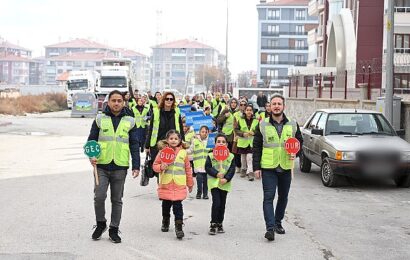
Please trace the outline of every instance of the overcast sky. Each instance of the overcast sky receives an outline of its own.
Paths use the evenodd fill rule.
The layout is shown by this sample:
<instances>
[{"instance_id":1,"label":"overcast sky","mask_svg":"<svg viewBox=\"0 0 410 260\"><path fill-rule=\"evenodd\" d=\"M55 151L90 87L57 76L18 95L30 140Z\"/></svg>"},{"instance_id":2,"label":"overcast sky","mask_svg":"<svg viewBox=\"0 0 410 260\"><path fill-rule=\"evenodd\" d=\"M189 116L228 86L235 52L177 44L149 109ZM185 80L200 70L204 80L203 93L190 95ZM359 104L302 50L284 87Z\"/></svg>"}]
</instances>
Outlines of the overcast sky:
<instances>
[{"instance_id":1,"label":"overcast sky","mask_svg":"<svg viewBox=\"0 0 410 260\"><path fill-rule=\"evenodd\" d=\"M0 18L0 36L11 42L15 43L32 50L34 56L44 55L44 46L76 38L87 38L116 47L130 48L148 55L152 53L150 47L157 43L157 26L161 29L163 42L187 38L192 39L196 38L201 41L216 48L221 52L225 53L226 0L119 0L113 1L99 0L0 0L1 13ZM229 45L228 54L230 69L234 74L244 70L256 70L257 36L257 15L256 6L259 0L229 0ZM163 15L157 16L157 10L161 10Z\"/></svg>"}]
</instances>

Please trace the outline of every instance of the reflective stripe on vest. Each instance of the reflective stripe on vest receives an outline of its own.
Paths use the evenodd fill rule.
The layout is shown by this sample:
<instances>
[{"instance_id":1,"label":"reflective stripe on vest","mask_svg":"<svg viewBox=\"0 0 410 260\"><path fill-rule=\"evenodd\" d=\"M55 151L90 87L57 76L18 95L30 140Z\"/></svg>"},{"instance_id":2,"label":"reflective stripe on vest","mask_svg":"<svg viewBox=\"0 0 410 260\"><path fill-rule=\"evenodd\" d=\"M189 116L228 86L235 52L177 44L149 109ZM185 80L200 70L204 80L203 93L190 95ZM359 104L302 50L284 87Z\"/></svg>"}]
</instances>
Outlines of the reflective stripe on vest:
<instances>
[{"instance_id":1,"label":"reflective stripe on vest","mask_svg":"<svg viewBox=\"0 0 410 260\"><path fill-rule=\"evenodd\" d=\"M153 125L150 142L150 147L154 147L157 143L158 134L160 122L160 111L158 108L154 108L153 111ZM175 115L174 119L175 121L176 131L180 132L180 126L179 121L180 111L179 109L175 109Z\"/></svg>"},{"instance_id":2,"label":"reflective stripe on vest","mask_svg":"<svg viewBox=\"0 0 410 260\"><path fill-rule=\"evenodd\" d=\"M207 149L206 147L206 143L204 144L201 140L197 139L194 139L193 160L194 168L203 168L205 167L206 159L210 149Z\"/></svg>"},{"instance_id":3,"label":"reflective stripe on vest","mask_svg":"<svg viewBox=\"0 0 410 260\"><path fill-rule=\"evenodd\" d=\"M252 123L250 129L248 127L245 119L243 118L242 117L239 121L239 125L240 131L244 132L255 131L255 129L258 123L258 120L254 119L253 118ZM238 137L238 140L237 147L243 148L247 148L249 146L253 147L253 136L249 136L247 137Z\"/></svg>"},{"instance_id":4,"label":"reflective stripe on vest","mask_svg":"<svg viewBox=\"0 0 410 260\"><path fill-rule=\"evenodd\" d=\"M96 119L96 123L99 129L100 129L99 134L98 142L101 147L101 153L98 159L97 164L110 164L113 160L116 165L125 167L129 166L129 157L130 153L129 146L129 131L134 127L135 123L134 118L127 116L122 117L120 122L115 132L111 117L104 114L99 114Z\"/></svg>"},{"instance_id":5,"label":"reflective stripe on vest","mask_svg":"<svg viewBox=\"0 0 410 260\"><path fill-rule=\"evenodd\" d=\"M145 106L140 114L139 110L135 107L133 107L133 110L136 123L136 127L138 128L143 127L141 128L145 128L147 124L146 120L143 118L148 114L149 110L149 108Z\"/></svg>"},{"instance_id":6,"label":"reflective stripe on vest","mask_svg":"<svg viewBox=\"0 0 410 260\"><path fill-rule=\"evenodd\" d=\"M160 184L169 184L172 180L175 184L180 185L186 185L185 161L187 154L186 150L182 149L178 152L174 162L170 165L167 168L161 175L160 178Z\"/></svg>"},{"instance_id":7,"label":"reflective stripe on vest","mask_svg":"<svg viewBox=\"0 0 410 260\"><path fill-rule=\"evenodd\" d=\"M287 123L283 125L281 136L279 137L275 127L270 123L270 118L266 118L265 120L261 121L260 126L260 130L263 137L263 144L261 164L261 168L266 169L273 169L279 166L283 169L287 170L291 169L292 162L289 156L284 148L284 144L288 138L294 137L296 132L297 128L296 122L290 119Z\"/></svg>"},{"instance_id":8,"label":"reflective stripe on vest","mask_svg":"<svg viewBox=\"0 0 410 260\"><path fill-rule=\"evenodd\" d=\"M234 155L230 153L228 158L224 161L222 163L222 168L221 166L221 162L218 161L214 159L213 154L214 153L209 153L208 155L210 158L212 163L212 167L225 175L228 171L231 165ZM214 188L218 188L225 191L230 192L231 190L231 183L230 181L222 185L219 182L220 179L207 175L207 178L208 190L210 190Z\"/></svg>"}]
</instances>

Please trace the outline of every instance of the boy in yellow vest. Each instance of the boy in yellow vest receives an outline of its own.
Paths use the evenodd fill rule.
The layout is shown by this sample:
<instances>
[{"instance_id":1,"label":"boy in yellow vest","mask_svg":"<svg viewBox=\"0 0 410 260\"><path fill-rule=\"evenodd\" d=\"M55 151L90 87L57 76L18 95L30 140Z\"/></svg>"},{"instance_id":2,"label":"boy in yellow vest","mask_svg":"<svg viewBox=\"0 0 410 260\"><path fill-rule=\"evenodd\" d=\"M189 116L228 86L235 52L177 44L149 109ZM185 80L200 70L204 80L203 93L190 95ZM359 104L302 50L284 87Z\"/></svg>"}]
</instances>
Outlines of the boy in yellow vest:
<instances>
[{"instance_id":1,"label":"boy in yellow vest","mask_svg":"<svg viewBox=\"0 0 410 260\"><path fill-rule=\"evenodd\" d=\"M222 162L222 168L220 162L215 160L213 153L209 153L206 161L205 168L206 172L208 175L208 190L210 190L212 195L212 199L211 222L209 233L210 235L214 235L217 233L224 233L223 224L227 195L231 190L231 180L235 173L235 167L234 156L231 152L228 158ZM222 133L218 133L215 138L215 146L228 146L228 141L226 135Z\"/></svg>"}]
</instances>

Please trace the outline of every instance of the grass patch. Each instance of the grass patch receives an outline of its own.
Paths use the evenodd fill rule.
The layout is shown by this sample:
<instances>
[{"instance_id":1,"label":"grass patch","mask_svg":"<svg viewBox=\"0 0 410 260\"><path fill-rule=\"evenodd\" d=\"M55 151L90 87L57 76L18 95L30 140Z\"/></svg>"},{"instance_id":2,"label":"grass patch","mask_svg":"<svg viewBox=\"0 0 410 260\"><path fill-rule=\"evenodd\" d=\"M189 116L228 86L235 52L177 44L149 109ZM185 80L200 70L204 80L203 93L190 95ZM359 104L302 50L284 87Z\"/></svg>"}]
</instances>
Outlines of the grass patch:
<instances>
[{"instance_id":1,"label":"grass patch","mask_svg":"<svg viewBox=\"0 0 410 260\"><path fill-rule=\"evenodd\" d=\"M61 111L67 109L66 97L66 93L51 93L47 94L22 96L16 98L0 98L0 114L19 115L23 115L26 113L44 113L48 112Z\"/></svg>"}]
</instances>

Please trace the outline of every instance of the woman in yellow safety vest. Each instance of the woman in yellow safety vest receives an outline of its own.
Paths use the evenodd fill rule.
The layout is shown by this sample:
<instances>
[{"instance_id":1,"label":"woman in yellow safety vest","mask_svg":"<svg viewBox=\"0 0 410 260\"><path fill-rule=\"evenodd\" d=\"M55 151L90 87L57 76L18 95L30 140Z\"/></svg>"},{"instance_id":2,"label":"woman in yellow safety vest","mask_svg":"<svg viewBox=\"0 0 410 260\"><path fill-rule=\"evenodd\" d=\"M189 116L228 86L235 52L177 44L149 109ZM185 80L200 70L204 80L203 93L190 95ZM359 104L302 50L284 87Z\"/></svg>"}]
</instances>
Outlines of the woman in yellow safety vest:
<instances>
[{"instance_id":1,"label":"woman in yellow safety vest","mask_svg":"<svg viewBox=\"0 0 410 260\"><path fill-rule=\"evenodd\" d=\"M247 104L244 110L244 114L238 121L235 127L235 133L238 137L237 146L238 149L237 152L241 157L241 173L240 177L244 178L244 177L248 176L248 181L253 181L254 179L252 163L252 146L254 133L255 129L258 124L258 120L254 117L253 112L253 108L252 104Z\"/></svg>"},{"instance_id":2,"label":"woman in yellow safety vest","mask_svg":"<svg viewBox=\"0 0 410 260\"><path fill-rule=\"evenodd\" d=\"M163 219L161 228L162 232L169 232L170 216L170 211L172 206L175 219L175 230L177 238L181 240L184 235L182 228L183 224L183 209L182 202L187 196L187 187L190 193L194 186L192 174L192 169L187 155L186 146L182 141L182 137L178 131L171 130L166 133L166 140L163 140L158 143L158 148L162 150L163 148L168 147L172 148L175 153L175 159L173 163L167 164L161 162L160 153L157 155L153 164L153 170L161 175L160 176L157 192L159 197L162 201L162 213Z\"/></svg>"},{"instance_id":3,"label":"woman in yellow safety vest","mask_svg":"<svg viewBox=\"0 0 410 260\"><path fill-rule=\"evenodd\" d=\"M148 117L149 110L149 106L144 106L143 101L139 96L136 100L136 105L132 107L132 111L133 111L136 124L137 133L140 146L142 153L144 148L146 135L146 128L148 124L147 115Z\"/></svg>"},{"instance_id":4,"label":"woman in yellow safety vest","mask_svg":"<svg viewBox=\"0 0 410 260\"><path fill-rule=\"evenodd\" d=\"M235 173L235 169L234 156L231 152L227 159L221 163L221 162L215 160L213 153L209 153L205 165L205 169L208 176L208 188L211 192L212 198L211 219L211 223L209 233L210 235L214 235L217 233L224 233L223 224L227 195L231 190L231 180ZM215 138L215 146L220 146L218 145L227 146L228 142L227 136L222 133L218 133Z\"/></svg>"}]
</instances>

